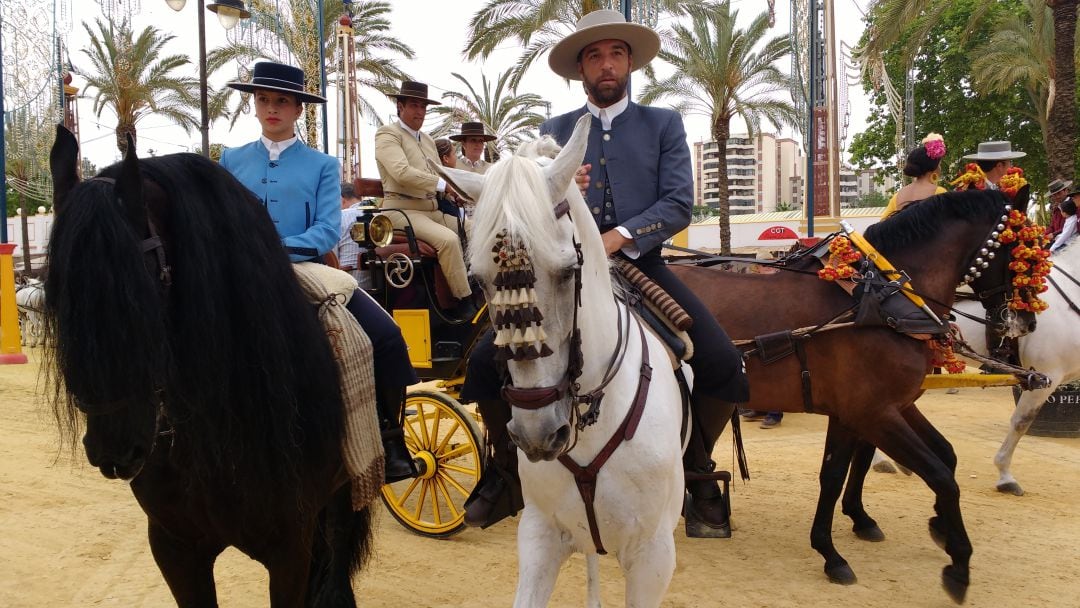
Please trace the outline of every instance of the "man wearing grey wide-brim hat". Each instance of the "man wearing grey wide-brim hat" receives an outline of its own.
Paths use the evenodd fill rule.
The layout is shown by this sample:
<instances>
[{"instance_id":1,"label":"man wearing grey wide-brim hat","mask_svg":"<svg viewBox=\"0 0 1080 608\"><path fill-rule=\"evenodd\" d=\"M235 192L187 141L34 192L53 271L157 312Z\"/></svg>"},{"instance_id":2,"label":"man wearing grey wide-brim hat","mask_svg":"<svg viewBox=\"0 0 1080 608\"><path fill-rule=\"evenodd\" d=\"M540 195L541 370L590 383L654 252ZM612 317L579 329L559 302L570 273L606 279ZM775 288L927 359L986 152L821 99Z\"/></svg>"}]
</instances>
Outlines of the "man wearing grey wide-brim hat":
<instances>
[{"instance_id":1,"label":"man wearing grey wide-brim hat","mask_svg":"<svg viewBox=\"0 0 1080 608\"><path fill-rule=\"evenodd\" d=\"M556 44L549 54L549 66L557 75L582 82L588 98L582 107L544 122L540 131L565 145L580 117L591 113L592 125L584 160L576 178L600 231L608 254L634 266L668 292L695 320L689 331L695 350L689 362L694 371L692 403L695 421L683 464L689 473L709 473L716 464L709 458L717 438L735 410L735 403L749 400L749 385L740 354L706 306L666 267L660 253L663 242L689 226L693 197L691 159L681 115L671 110L638 105L629 100L627 84L631 72L647 65L659 52L660 38L651 28L627 22L619 11L599 10L583 16L575 31ZM466 504L466 523L485 526L519 507L515 453L502 427L509 419L509 406L500 400L501 379L491 371L494 352L486 338L473 350L462 398L477 401L495 451L480 483ZM689 496L685 509L687 535L698 537L730 537L728 509L716 481L687 481Z\"/></svg>"},{"instance_id":2,"label":"man wearing grey wide-brim hat","mask_svg":"<svg viewBox=\"0 0 1080 608\"><path fill-rule=\"evenodd\" d=\"M965 155L962 159L975 161L986 176L988 189L997 190L1001 179L1013 165L1012 161L1027 156L1024 152L1012 150L1010 141L991 141L979 143L977 153Z\"/></svg>"}]
</instances>

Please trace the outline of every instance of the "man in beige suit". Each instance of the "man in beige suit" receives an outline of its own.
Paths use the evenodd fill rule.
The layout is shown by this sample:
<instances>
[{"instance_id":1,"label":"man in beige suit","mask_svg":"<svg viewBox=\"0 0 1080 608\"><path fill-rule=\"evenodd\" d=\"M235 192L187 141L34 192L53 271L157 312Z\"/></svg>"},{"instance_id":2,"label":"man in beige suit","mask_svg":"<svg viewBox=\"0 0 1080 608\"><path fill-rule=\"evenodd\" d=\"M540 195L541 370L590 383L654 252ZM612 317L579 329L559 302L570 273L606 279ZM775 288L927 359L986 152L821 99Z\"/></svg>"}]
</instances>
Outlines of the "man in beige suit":
<instances>
[{"instance_id":1,"label":"man in beige suit","mask_svg":"<svg viewBox=\"0 0 1080 608\"><path fill-rule=\"evenodd\" d=\"M450 136L450 140L461 143L462 155L458 162L459 168L479 174L484 174L491 164L482 157L487 142L495 140L495 136L486 133L482 122L464 122L461 127L461 133Z\"/></svg>"},{"instance_id":2,"label":"man in beige suit","mask_svg":"<svg viewBox=\"0 0 1080 608\"><path fill-rule=\"evenodd\" d=\"M421 131L428 105L440 103L427 97L428 89L426 84L404 80L399 92L389 95L396 99L398 121L378 128L375 138L375 156L384 191L383 210L401 210L384 213L393 223L395 229L403 229L410 224L417 238L426 242L437 250L439 263L453 296L466 303L471 293L458 232L457 218L443 213L438 208L436 194L448 190L447 184L428 165L428 160L438 165L439 159L434 139ZM466 232L471 228L471 221L465 220Z\"/></svg>"}]
</instances>

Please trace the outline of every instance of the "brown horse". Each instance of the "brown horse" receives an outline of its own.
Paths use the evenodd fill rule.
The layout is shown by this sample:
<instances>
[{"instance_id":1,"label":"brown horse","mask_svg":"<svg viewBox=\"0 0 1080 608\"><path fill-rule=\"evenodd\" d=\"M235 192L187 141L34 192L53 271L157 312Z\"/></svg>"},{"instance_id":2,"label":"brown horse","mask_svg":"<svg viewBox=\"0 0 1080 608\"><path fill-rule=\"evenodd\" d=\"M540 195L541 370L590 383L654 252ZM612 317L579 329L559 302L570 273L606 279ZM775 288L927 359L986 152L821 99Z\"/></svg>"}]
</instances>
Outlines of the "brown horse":
<instances>
[{"instance_id":1,"label":"brown horse","mask_svg":"<svg viewBox=\"0 0 1080 608\"><path fill-rule=\"evenodd\" d=\"M831 529L834 508L858 439L868 441L921 477L934 492L936 517L930 520L932 533L941 535L952 564L944 568L942 580L947 593L958 603L963 601L969 581L969 561L972 550L962 519L955 475L956 458L952 447L915 406L924 377L930 370L931 351L927 343L885 327L849 326L799 339L803 357L793 354L766 364L758 355L746 358L751 385L751 401L744 406L755 410L811 411L829 416L829 429L820 477L822 488L811 534L811 545L825 557L825 571L833 582L851 583L856 577L832 544ZM987 240L995 240L1007 208L1007 200L997 192L978 191L938 195L870 228L865 236L896 268L906 271L916 289L939 317L953 304L955 287L969 274L976 292L991 291L1008 280L1005 251L989 257ZM706 267L673 266L673 270L697 293L737 341L782 331L821 325L852 308L854 301L844 290L815 276L820 266L814 257L807 257L776 274L737 274ZM856 532L872 537L878 527L868 516L856 519ZM702 420L707 429L717 436L727 420Z\"/></svg>"}]
</instances>

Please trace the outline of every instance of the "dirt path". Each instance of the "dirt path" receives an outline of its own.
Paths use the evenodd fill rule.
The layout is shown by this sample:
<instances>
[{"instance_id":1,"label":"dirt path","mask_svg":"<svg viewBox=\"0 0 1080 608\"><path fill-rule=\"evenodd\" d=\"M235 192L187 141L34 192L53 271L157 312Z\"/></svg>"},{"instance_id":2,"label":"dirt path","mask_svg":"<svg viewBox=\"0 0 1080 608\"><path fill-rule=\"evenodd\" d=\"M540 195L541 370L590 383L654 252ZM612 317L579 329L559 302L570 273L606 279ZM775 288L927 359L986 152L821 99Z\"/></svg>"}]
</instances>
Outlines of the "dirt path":
<instances>
[{"instance_id":1,"label":"dirt path","mask_svg":"<svg viewBox=\"0 0 1080 608\"><path fill-rule=\"evenodd\" d=\"M663 606L672 607L935 607L952 605L938 583L946 558L925 531L933 499L922 481L901 475L871 474L866 505L889 539L872 545L855 539L843 517L834 526L837 547L851 563L860 581L850 588L829 584L821 572L822 562L808 542L826 419L810 415L788 415L778 429L762 430L750 423L746 431L753 481L736 485L733 500L735 535L731 540L690 540L677 528L678 567ZM124 484L105 480L79 456L58 456L51 416L39 406L36 364L20 366L0 366L0 606L170 606L173 602L145 543L145 518ZM997 494L992 456L1004 434L1012 404L1006 389L966 389L954 396L935 391L921 400L920 407L956 447L965 521L975 549L967 606L1000 608L1032 606L1074 608L1080 604L1080 519L1080 439L1024 438L1018 451L1014 471L1028 493L1020 498ZM382 512L379 521L376 558L355 584L362 606L471 607L511 605L516 581L515 521L437 542L412 535ZM266 575L260 566L232 550L218 561L217 578L222 607L253 607L267 604ZM584 560L577 556L562 569L552 606L581 606L584 599ZM614 558L602 558L603 596L608 606L623 605L622 578ZM732 468L725 442L720 465Z\"/></svg>"}]
</instances>

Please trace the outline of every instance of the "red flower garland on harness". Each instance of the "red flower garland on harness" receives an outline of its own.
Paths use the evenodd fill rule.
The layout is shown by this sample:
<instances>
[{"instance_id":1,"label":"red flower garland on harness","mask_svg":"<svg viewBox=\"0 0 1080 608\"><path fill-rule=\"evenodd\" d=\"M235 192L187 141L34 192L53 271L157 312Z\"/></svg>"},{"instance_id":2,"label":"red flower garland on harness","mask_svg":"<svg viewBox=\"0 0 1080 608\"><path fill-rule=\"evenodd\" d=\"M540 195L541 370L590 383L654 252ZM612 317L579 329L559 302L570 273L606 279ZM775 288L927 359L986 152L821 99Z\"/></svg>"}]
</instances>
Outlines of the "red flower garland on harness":
<instances>
[{"instance_id":1,"label":"red flower garland on harness","mask_svg":"<svg viewBox=\"0 0 1080 608\"><path fill-rule=\"evenodd\" d=\"M835 236L829 244L830 257L825 267L817 272L819 278L828 281L835 281L839 279L849 279L856 275L856 269L851 265L862 259L862 254L853 247L849 239L845 236Z\"/></svg>"},{"instance_id":2,"label":"red flower garland on harness","mask_svg":"<svg viewBox=\"0 0 1080 608\"><path fill-rule=\"evenodd\" d=\"M1049 261L1050 253L1048 248L1049 240L1043 228L1030 222L1024 214L1016 209L1009 212L1008 224L998 237L1001 244L1017 243L1012 250L1009 267L1014 273L1012 294L1008 302L1008 307L1013 310L1026 310L1036 313L1042 312L1048 308L1048 304L1037 296L1047 290L1046 278L1054 265Z\"/></svg>"}]
</instances>

